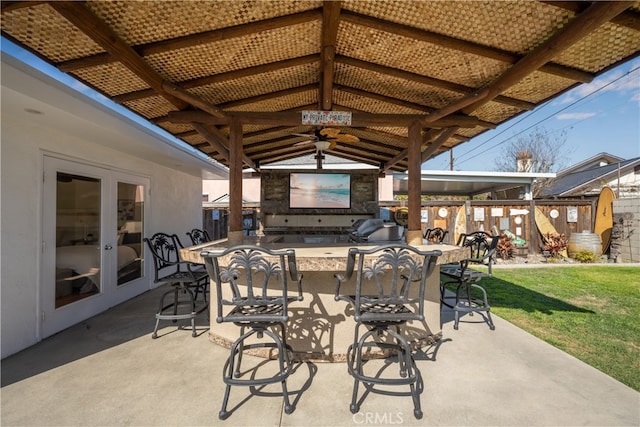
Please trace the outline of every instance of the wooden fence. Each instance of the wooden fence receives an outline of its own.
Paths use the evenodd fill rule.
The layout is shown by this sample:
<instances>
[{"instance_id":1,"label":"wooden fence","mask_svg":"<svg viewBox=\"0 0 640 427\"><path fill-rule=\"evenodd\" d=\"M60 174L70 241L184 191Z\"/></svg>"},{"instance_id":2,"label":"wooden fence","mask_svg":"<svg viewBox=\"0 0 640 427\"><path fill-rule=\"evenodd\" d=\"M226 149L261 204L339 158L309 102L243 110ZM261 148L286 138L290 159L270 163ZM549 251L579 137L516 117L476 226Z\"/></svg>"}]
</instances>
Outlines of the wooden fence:
<instances>
[{"instance_id":1,"label":"wooden fence","mask_svg":"<svg viewBox=\"0 0 640 427\"><path fill-rule=\"evenodd\" d=\"M596 200L538 200L530 201L522 200L440 201L424 202L421 208L423 232L426 228L441 227L449 231L447 243L455 244L456 226L456 219L458 212L464 209L466 216L465 224L467 232L483 230L491 232L508 230L516 236L524 240L524 244L516 249L515 254L519 256L541 253L543 245L542 236L536 227L534 211L537 207L555 228L557 232L569 237L572 233L593 232ZM228 208L221 207L203 209L203 226L213 239L226 238L228 229ZM260 228L259 207L243 208L244 221L243 226L246 235L255 234ZM395 212L403 207L402 202L380 203L380 218L393 221Z\"/></svg>"}]
</instances>

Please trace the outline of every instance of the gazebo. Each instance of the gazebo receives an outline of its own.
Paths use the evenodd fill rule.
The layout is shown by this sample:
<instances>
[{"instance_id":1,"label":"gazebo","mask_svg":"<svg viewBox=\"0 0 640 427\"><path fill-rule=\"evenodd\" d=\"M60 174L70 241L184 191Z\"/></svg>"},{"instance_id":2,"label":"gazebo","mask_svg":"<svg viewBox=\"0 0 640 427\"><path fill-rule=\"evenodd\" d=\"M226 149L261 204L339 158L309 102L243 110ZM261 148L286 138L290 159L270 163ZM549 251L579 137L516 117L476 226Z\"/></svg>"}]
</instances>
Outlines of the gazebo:
<instances>
[{"instance_id":1,"label":"gazebo","mask_svg":"<svg viewBox=\"0 0 640 427\"><path fill-rule=\"evenodd\" d=\"M322 152L376 166L381 174L406 171L409 214L407 240L421 239L420 221L421 163L450 149L622 63L636 57L640 51L640 4L636 2L532 2L510 1L476 2L442 1L265 1L60 2L2 1L2 35L209 156L230 169L230 240L242 235L242 171L318 151L320 169Z\"/></svg>"}]
</instances>

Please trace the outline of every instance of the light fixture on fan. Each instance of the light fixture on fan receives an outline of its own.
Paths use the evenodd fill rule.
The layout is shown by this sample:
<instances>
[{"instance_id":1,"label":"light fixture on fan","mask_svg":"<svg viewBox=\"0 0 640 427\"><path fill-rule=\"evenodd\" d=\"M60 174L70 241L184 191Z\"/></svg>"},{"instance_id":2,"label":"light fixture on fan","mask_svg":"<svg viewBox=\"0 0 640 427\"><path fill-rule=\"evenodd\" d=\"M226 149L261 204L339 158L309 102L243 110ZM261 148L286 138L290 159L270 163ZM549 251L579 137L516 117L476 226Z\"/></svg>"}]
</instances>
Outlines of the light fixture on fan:
<instances>
[{"instance_id":1,"label":"light fixture on fan","mask_svg":"<svg viewBox=\"0 0 640 427\"><path fill-rule=\"evenodd\" d=\"M315 141L316 150L319 152L323 152L328 150L331 146L332 144L330 141L326 140L317 140L319 141Z\"/></svg>"}]
</instances>

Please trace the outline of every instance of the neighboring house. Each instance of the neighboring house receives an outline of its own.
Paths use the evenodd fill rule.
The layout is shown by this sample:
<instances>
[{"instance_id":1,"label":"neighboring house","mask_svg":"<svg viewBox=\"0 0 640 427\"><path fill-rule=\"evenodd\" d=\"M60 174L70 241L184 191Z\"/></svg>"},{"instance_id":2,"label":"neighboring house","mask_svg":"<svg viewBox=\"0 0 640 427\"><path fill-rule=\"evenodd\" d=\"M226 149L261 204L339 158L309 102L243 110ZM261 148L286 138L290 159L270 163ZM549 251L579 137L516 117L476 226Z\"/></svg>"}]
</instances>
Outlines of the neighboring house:
<instances>
[{"instance_id":1,"label":"neighboring house","mask_svg":"<svg viewBox=\"0 0 640 427\"><path fill-rule=\"evenodd\" d=\"M178 145L172 137L162 135L139 122L124 116L12 56L2 52L1 113L1 265L0 272L1 306L1 358L6 357L36 343L44 338L131 298L154 287L151 257L141 239L160 231L177 234L184 240L186 232L202 224L202 177L228 179L227 169ZM149 312L149 325L154 323L154 312Z\"/></svg>"},{"instance_id":2,"label":"neighboring house","mask_svg":"<svg viewBox=\"0 0 640 427\"><path fill-rule=\"evenodd\" d=\"M603 187L608 186L615 192L618 198L640 198L640 158L625 160L606 153L602 153L559 172L556 178L552 180L541 191L540 198L569 198L597 196Z\"/></svg>"}]
</instances>

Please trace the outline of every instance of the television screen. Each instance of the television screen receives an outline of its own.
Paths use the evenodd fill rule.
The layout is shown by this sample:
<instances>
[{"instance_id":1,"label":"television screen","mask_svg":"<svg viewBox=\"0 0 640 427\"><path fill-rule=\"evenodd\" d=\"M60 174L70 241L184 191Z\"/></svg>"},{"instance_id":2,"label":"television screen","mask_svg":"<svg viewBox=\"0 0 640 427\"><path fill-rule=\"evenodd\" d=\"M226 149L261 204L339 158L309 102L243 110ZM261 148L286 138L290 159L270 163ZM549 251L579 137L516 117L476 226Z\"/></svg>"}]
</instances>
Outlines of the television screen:
<instances>
[{"instance_id":1,"label":"television screen","mask_svg":"<svg viewBox=\"0 0 640 427\"><path fill-rule=\"evenodd\" d=\"M290 208L350 208L350 173L322 173L292 172L290 175L290 189L289 194Z\"/></svg>"}]
</instances>

